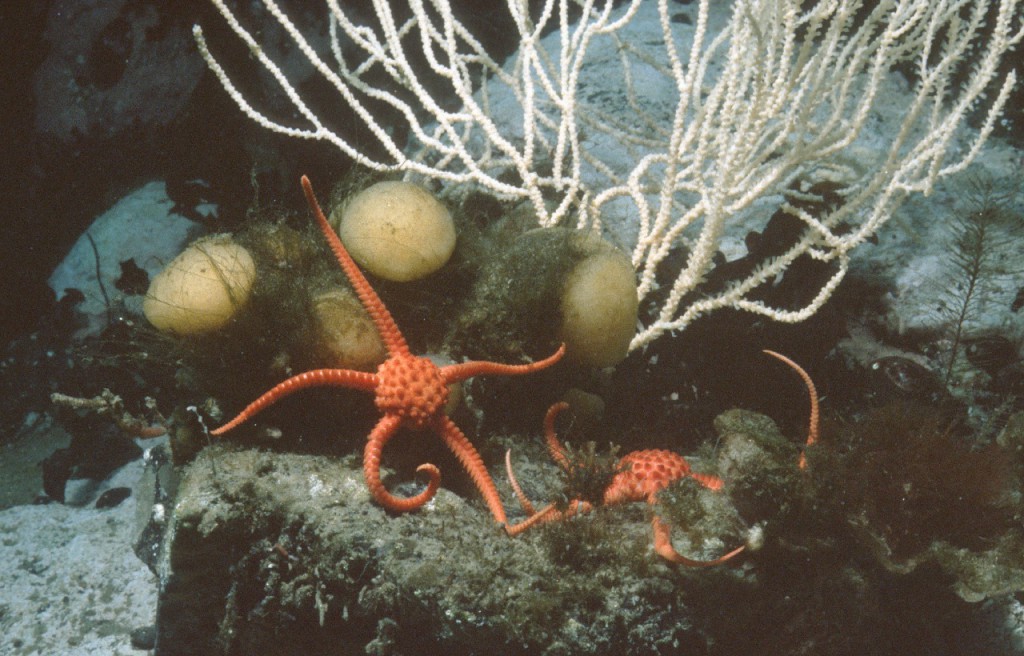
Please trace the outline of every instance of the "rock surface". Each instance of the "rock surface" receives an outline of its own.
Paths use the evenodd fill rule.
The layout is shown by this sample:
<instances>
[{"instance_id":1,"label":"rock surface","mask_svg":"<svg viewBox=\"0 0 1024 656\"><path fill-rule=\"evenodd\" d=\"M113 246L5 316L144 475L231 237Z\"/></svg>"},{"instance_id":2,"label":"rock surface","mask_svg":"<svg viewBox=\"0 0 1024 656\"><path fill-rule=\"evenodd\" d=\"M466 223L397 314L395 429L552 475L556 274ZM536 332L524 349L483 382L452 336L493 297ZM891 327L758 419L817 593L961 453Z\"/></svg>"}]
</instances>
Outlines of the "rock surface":
<instances>
[{"instance_id":1,"label":"rock surface","mask_svg":"<svg viewBox=\"0 0 1024 656\"><path fill-rule=\"evenodd\" d=\"M68 496L74 504L22 505L0 511L0 636L0 652L8 656L50 655L101 656L132 656L141 653L132 647L131 634L135 630L153 623L157 588L152 574L133 552L136 504L130 499L110 509L96 509L92 503L108 488L135 485L141 474L141 463L137 461L125 466L103 484L78 487Z\"/></svg>"},{"instance_id":2,"label":"rock surface","mask_svg":"<svg viewBox=\"0 0 1024 656\"><path fill-rule=\"evenodd\" d=\"M537 654L652 653L706 642L686 611L689 586L682 584L694 571L672 570L651 554L649 527L641 506L628 506L509 539L480 508L443 489L422 511L391 518L371 501L355 458L340 461L316 456L272 454L216 448L205 450L188 469L181 482L162 559L157 654L269 653L284 654L390 653L526 653ZM700 573L715 580L737 578L735 571L720 569Z\"/></svg>"}]
</instances>

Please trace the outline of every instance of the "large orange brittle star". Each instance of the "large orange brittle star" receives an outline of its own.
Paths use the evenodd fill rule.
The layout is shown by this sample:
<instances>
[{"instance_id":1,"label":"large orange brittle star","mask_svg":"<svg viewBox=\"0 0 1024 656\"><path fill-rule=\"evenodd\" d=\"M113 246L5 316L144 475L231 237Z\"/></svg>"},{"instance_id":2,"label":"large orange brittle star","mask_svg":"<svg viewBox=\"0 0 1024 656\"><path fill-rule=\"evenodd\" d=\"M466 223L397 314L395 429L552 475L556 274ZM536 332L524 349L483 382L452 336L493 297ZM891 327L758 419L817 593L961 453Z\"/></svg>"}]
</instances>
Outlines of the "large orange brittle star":
<instances>
[{"instance_id":1,"label":"large orange brittle star","mask_svg":"<svg viewBox=\"0 0 1024 656\"><path fill-rule=\"evenodd\" d=\"M440 485L440 471L434 464L424 463L417 468L417 472L426 472L430 479L425 490L409 498L396 497L385 489L380 477L380 461L383 448L400 428L428 429L440 436L466 469L495 519L502 525L506 525L506 515L494 483L474 446L444 411L450 384L481 374L520 375L544 369L559 361L565 352L564 344L552 355L542 360L522 365L509 365L484 361L472 361L440 367L427 358L413 355L392 317L327 221L316 199L309 179L303 175L301 183L312 214L364 307L371 317L386 348L388 356L375 373L332 368L310 370L284 380L259 397L228 423L212 431L212 435L220 435L238 426L268 406L295 392L317 386L331 386L369 391L375 393L375 404L383 415L370 433L364 451L363 469L367 485L374 499L387 510L401 512L416 510L432 499Z\"/></svg>"},{"instance_id":2,"label":"large orange brittle star","mask_svg":"<svg viewBox=\"0 0 1024 656\"><path fill-rule=\"evenodd\" d=\"M602 495L602 505L639 501L657 504L657 493L678 480L688 477L715 492L723 488L724 482L716 476L691 471L689 463L679 454L664 449L648 449L628 453L619 460L615 468L617 472ZM528 519L509 529L509 533L515 535L535 525L567 518L578 512L588 512L593 506L584 500L574 499L565 510L559 510L553 503L537 511L518 484L511 467L511 450L506 452L506 468L510 483ZM743 545L718 558L708 561L699 561L680 555L672 545L669 525L656 514L652 520L654 549L657 553L668 561L693 567L708 567L726 562L744 550ZM793 360L777 352L764 349L765 353L782 361L797 372L807 387L810 399L810 415L806 447L815 444L819 433L819 411L817 391L809 375ZM572 466L558 438L554 426L557 415L568 407L566 402L551 405L545 417L544 429L547 446L552 459L566 471ZM808 464L802 451L797 466L803 471Z\"/></svg>"}]
</instances>

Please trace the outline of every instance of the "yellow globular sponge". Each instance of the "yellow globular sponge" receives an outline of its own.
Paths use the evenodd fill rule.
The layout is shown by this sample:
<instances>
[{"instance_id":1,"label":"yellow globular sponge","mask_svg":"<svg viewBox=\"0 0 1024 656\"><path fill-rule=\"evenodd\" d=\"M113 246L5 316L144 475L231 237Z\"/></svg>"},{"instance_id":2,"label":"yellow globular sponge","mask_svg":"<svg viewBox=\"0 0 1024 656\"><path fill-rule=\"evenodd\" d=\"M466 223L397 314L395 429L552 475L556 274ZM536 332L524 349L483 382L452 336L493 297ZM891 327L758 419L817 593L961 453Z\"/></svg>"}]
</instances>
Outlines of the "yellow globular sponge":
<instances>
[{"instance_id":1,"label":"yellow globular sponge","mask_svg":"<svg viewBox=\"0 0 1024 656\"><path fill-rule=\"evenodd\" d=\"M567 346L566 358L597 368L612 366L626 358L629 344L635 332L638 313L638 300L635 275L630 259L621 251L596 236L577 235L577 247L585 254L568 273L562 291L559 337Z\"/></svg>"},{"instance_id":2,"label":"yellow globular sponge","mask_svg":"<svg viewBox=\"0 0 1024 656\"><path fill-rule=\"evenodd\" d=\"M212 332L226 325L247 302L256 276L255 262L249 252L226 235L217 235L201 239L193 243L167 265L152 281L143 303L143 312L151 324L159 330L183 336Z\"/></svg>"},{"instance_id":3,"label":"yellow globular sponge","mask_svg":"<svg viewBox=\"0 0 1024 656\"><path fill-rule=\"evenodd\" d=\"M326 290L318 294L312 299L313 317L315 328L315 357L333 367L367 371L373 371L387 356L384 345L372 320L353 292L341 287Z\"/></svg>"},{"instance_id":4,"label":"yellow globular sponge","mask_svg":"<svg viewBox=\"0 0 1024 656\"><path fill-rule=\"evenodd\" d=\"M453 219L447 208L428 191L414 184L400 181L388 181L375 184L358 193L332 214L332 221L336 224L340 238L356 262L374 275L391 281L404 282L423 278L439 269L448 261L455 247L456 235Z\"/></svg>"}]
</instances>

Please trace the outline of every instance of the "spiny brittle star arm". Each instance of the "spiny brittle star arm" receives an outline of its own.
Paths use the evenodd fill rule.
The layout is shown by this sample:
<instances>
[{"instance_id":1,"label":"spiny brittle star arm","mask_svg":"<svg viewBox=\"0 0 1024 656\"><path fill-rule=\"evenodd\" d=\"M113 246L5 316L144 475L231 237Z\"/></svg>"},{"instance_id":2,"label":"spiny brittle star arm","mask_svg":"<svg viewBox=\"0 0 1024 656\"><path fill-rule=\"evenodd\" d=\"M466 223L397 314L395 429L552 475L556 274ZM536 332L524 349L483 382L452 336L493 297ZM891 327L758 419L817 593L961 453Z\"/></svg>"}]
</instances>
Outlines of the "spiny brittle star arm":
<instances>
[{"instance_id":1,"label":"spiny brittle star arm","mask_svg":"<svg viewBox=\"0 0 1024 656\"><path fill-rule=\"evenodd\" d=\"M315 369L291 377L276 385L251 403L229 422L210 432L216 437L231 430L243 423L267 407L296 392L313 387L326 386L341 387L369 391L373 391L377 385L378 379L376 375L371 373L341 369Z\"/></svg>"},{"instance_id":2,"label":"spiny brittle star arm","mask_svg":"<svg viewBox=\"0 0 1024 656\"><path fill-rule=\"evenodd\" d=\"M499 524L505 525L507 521L506 514L495 485L486 468L480 455L471 442L452 420L446 415L442 414L435 419L433 428L459 460L470 476L483 498L492 515Z\"/></svg>"},{"instance_id":3,"label":"spiny brittle star arm","mask_svg":"<svg viewBox=\"0 0 1024 656\"><path fill-rule=\"evenodd\" d=\"M557 351L547 358L529 363L518 365L504 364L485 361L472 361L445 366L441 368L441 374L446 384L461 381L481 374L502 375L519 375L531 373L548 367L559 361L565 355L565 345L561 344Z\"/></svg>"},{"instance_id":4,"label":"spiny brittle star arm","mask_svg":"<svg viewBox=\"0 0 1024 656\"><path fill-rule=\"evenodd\" d=\"M359 299L373 321L389 354L393 355L410 353L407 343L390 313L342 243L340 239L328 222L316 198L309 178L303 174L301 182L310 210L336 258L353 287Z\"/></svg>"}]
</instances>

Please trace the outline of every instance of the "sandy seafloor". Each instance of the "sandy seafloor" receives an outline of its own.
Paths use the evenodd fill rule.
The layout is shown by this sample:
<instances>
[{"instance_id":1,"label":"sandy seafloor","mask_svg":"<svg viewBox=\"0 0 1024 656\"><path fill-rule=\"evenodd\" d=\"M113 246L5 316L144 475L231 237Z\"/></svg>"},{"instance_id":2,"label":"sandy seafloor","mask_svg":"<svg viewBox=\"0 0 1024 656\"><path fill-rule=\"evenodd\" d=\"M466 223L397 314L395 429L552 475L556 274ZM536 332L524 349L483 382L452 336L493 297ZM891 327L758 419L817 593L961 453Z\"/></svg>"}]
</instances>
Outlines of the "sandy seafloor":
<instances>
[{"instance_id":1,"label":"sandy seafloor","mask_svg":"<svg viewBox=\"0 0 1024 656\"><path fill-rule=\"evenodd\" d=\"M133 551L137 521L137 489L144 469L141 458L123 466L102 482L71 480L66 487L67 503L15 505L0 511L0 654L5 656L122 655L146 653L132 646L131 632L154 624L157 598L157 579ZM0 457L4 471L33 466L31 449L24 449L26 441L63 447L70 438L49 420L23 431L20 441L5 445ZM93 504L108 488L132 487L133 495L114 508L98 509ZM18 490L23 494L33 491L27 478ZM11 473L4 486L8 488L18 477Z\"/></svg>"}]
</instances>

